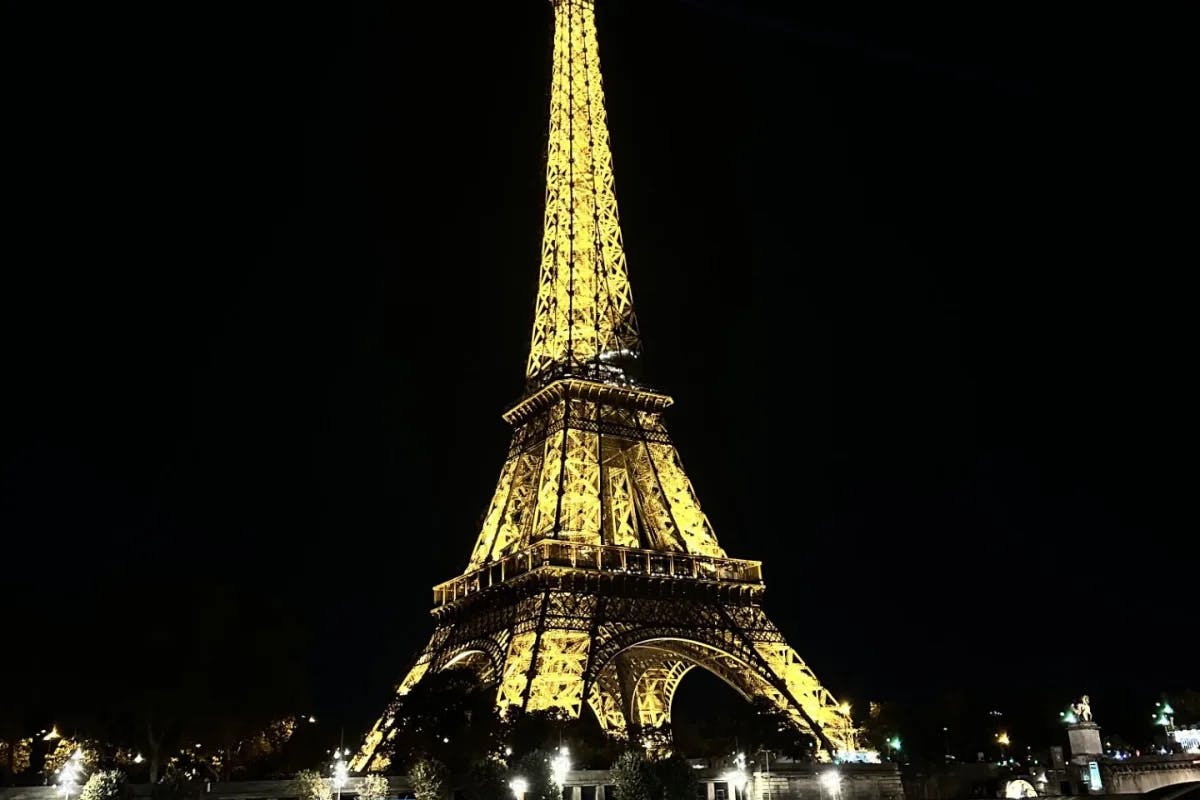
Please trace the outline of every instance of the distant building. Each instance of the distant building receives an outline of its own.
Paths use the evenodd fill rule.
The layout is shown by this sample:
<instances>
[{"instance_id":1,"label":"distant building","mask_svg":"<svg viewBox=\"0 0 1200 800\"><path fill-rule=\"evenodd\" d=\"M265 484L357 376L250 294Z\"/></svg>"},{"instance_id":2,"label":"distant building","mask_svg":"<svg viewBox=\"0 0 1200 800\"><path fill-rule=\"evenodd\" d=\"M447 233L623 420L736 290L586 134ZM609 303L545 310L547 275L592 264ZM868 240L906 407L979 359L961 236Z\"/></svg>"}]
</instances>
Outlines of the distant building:
<instances>
[{"instance_id":1,"label":"distant building","mask_svg":"<svg viewBox=\"0 0 1200 800\"><path fill-rule=\"evenodd\" d=\"M1179 744L1183 752L1188 753L1200 753L1200 726L1185 729L1177 728L1171 732L1171 737L1173 741Z\"/></svg>"}]
</instances>

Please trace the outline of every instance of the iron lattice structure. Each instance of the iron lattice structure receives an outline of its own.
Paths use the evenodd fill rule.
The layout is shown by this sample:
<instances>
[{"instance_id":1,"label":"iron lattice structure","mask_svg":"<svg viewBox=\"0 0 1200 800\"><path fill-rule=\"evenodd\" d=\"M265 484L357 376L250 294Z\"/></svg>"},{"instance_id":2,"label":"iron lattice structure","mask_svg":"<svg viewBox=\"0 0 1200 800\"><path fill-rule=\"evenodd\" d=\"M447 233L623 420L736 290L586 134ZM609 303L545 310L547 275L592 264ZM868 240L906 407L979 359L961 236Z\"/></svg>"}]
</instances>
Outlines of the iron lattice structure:
<instances>
[{"instance_id":1,"label":"iron lattice structure","mask_svg":"<svg viewBox=\"0 0 1200 800\"><path fill-rule=\"evenodd\" d=\"M525 397L503 417L516 430L465 573L434 588L435 631L350 766L357 770L383 767L381 744L394 735L396 704L427 674L455 666L468 667L495 690L500 709L556 710L576 719L588 705L605 732L618 737L660 736L670 721L672 698L683 674L698 666L714 673L748 698L766 698L817 741L824 755L854 748L855 733L848 708L835 700L763 612L761 562L728 558L716 539L661 418L672 398L639 385L625 369L641 348L618 219L591 0L552 0L555 22L544 242Z\"/></svg>"}]
</instances>

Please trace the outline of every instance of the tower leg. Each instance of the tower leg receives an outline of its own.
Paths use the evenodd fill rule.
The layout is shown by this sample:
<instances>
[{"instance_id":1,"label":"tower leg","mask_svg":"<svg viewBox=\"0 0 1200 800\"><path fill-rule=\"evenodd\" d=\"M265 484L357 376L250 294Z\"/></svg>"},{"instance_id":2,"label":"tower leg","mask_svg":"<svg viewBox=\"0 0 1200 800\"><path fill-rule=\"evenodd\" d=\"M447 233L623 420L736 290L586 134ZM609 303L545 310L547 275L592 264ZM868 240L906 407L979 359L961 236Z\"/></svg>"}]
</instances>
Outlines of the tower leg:
<instances>
[{"instance_id":1,"label":"tower leg","mask_svg":"<svg viewBox=\"0 0 1200 800\"><path fill-rule=\"evenodd\" d=\"M409 693L425 675L428 671L434 654L434 642L437 638L436 633L434 638L427 646L398 687L394 698L366 736L362 746L359 751L349 763L349 770L356 772L370 771L382 772L389 766L390 758L384 753L377 753L381 743L394 737L396 733L394 726L396 706L400 699Z\"/></svg>"},{"instance_id":2,"label":"tower leg","mask_svg":"<svg viewBox=\"0 0 1200 800\"><path fill-rule=\"evenodd\" d=\"M626 714L624 696L615 665L604 670L592 685L588 701L605 735L619 739L627 739L629 735L629 725Z\"/></svg>"},{"instance_id":3,"label":"tower leg","mask_svg":"<svg viewBox=\"0 0 1200 800\"><path fill-rule=\"evenodd\" d=\"M591 636L585 631L556 629L550 628L538 633L533 632L519 633L510 642L496 701L502 709L514 707L528 711L559 710L572 719L578 718L582 709L585 673Z\"/></svg>"},{"instance_id":4,"label":"tower leg","mask_svg":"<svg viewBox=\"0 0 1200 800\"><path fill-rule=\"evenodd\" d=\"M634 684L630 713L630 720L643 747L654 757L663 757L669 755L672 749L671 709L675 692L681 678L696 665L667 655L657 653L635 657L634 662L638 670Z\"/></svg>"}]
</instances>

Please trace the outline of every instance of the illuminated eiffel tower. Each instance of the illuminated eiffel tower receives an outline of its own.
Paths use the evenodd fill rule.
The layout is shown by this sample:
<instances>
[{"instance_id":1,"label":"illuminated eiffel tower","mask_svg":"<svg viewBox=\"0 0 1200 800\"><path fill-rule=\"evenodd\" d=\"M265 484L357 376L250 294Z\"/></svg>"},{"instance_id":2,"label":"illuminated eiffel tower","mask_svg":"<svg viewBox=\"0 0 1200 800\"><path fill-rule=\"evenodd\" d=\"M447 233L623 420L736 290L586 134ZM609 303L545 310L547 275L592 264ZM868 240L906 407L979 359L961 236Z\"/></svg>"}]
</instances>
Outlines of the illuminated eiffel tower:
<instances>
[{"instance_id":1,"label":"illuminated eiffel tower","mask_svg":"<svg viewBox=\"0 0 1200 800\"><path fill-rule=\"evenodd\" d=\"M502 416L515 432L465 573L434 588L435 631L351 765L354 770L383 767L380 744L394 735L396 702L428 674L454 666L472 669L486 685L495 685L500 709L556 710L577 719L587 704L607 734L661 743L676 688L686 672L698 666L717 675L747 698L766 698L814 738L823 757L855 746L849 708L836 702L763 612L761 562L727 558L700 506L661 416L673 399L637 383L627 371L641 349L619 223L596 39L593 0L551 0L555 17L545 216L539 284L524 398Z\"/></svg>"}]
</instances>

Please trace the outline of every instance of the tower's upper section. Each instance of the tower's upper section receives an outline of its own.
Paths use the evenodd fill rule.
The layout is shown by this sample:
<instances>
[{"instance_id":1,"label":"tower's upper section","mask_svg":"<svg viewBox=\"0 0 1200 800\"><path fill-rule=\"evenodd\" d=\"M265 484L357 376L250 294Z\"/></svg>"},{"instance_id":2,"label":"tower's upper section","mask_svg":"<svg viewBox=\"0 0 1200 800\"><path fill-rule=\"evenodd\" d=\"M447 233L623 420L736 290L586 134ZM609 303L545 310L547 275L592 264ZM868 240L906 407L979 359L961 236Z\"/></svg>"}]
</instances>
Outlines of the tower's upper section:
<instances>
[{"instance_id":1,"label":"tower's upper section","mask_svg":"<svg viewBox=\"0 0 1200 800\"><path fill-rule=\"evenodd\" d=\"M532 390L560 375L605 375L611 366L640 353L641 348L618 217L612 162L597 47L593 0L552 0L555 18L544 232L539 284L526 379Z\"/></svg>"}]
</instances>

